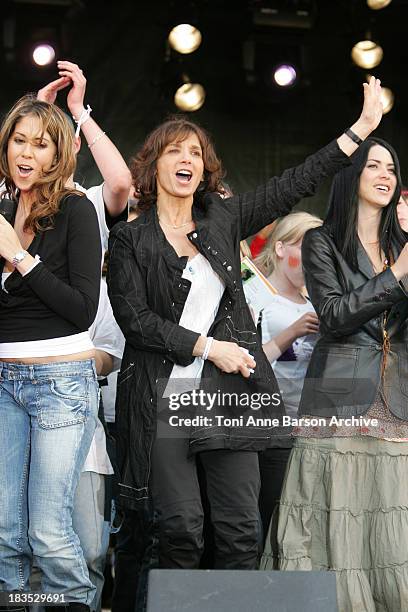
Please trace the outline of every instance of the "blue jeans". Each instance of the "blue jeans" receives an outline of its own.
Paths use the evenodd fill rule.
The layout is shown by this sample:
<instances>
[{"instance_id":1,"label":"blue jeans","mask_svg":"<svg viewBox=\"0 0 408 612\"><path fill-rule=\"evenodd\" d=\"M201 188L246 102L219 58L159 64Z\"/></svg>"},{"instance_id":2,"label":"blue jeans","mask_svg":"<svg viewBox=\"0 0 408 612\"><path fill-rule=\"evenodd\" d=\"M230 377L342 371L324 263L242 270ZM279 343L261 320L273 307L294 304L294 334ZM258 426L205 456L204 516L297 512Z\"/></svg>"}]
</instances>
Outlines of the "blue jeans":
<instances>
[{"instance_id":1,"label":"blue jeans","mask_svg":"<svg viewBox=\"0 0 408 612\"><path fill-rule=\"evenodd\" d=\"M0 573L0 590L27 590L32 559L42 572L42 591L64 593L67 601L90 604L96 591L90 580L78 537L71 526L74 495L95 428L99 394L93 360L69 362L32 365L0 362Z\"/></svg>"}]
</instances>

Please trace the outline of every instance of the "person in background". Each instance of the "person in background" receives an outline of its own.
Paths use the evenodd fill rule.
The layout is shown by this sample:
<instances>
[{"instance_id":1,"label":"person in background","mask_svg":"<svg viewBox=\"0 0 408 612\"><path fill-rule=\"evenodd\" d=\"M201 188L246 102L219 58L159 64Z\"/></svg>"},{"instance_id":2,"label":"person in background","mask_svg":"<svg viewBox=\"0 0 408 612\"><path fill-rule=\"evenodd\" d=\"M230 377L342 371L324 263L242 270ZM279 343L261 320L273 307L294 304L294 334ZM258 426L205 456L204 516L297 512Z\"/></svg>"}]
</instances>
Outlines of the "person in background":
<instances>
[{"instance_id":1,"label":"person in background","mask_svg":"<svg viewBox=\"0 0 408 612\"><path fill-rule=\"evenodd\" d=\"M107 451L106 437L102 423L98 418L96 429L86 461L82 471L74 502L73 519L73 527L79 537L87 564L91 581L96 587L95 596L90 606L92 612L99 612L101 608L101 596L104 583L104 570L109 541L111 522L111 496L107 491L109 484L109 477L113 475L113 469ZM95 350L96 373L102 382L111 372L119 369L124 347L124 339L113 315L107 292L106 282L102 280L97 316L89 331Z\"/></svg>"},{"instance_id":2,"label":"person in background","mask_svg":"<svg viewBox=\"0 0 408 612\"><path fill-rule=\"evenodd\" d=\"M261 325L263 349L274 370L283 398L287 415L296 417L304 379L308 365L317 337L319 322L312 304L304 295L304 279L302 267L301 248L304 233L314 227L318 227L323 223L320 219L305 212L295 212L277 221L262 253L255 263L264 269L267 277L276 293L271 295L269 305L262 310L262 321ZM267 449L259 454L261 485L259 504L262 520L264 539L268 530L272 513L279 500L287 462L292 444L291 438L285 438L274 448ZM276 549L270 553L276 554Z\"/></svg>"},{"instance_id":3,"label":"person in background","mask_svg":"<svg viewBox=\"0 0 408 612\"><path fill-rule=\"evenodd\" d=\"M2 274L0 297L0 443L3 457L0 466L2 493L0 497L0 591L27 591L32 559L42 571L42 591L63 594L71 610L88 610L96 589L91 583L78 537L72 527L72 512L74 495L95 428L99 394L94 365L94 349L87 330L95 317L99 298L101 247L96 212L88 199L67 185L76 165L73 131L64 113L54 105L24 95L7 114L0 131L0 178L8 197L15 200L17 205L14 223L10 224L0 214L0 251Z\"/></svg>"},{"instance_id":4,"label":"person in background","mask_svg":"<svg viewBox=\"0 0 408 612\"><path fill-rule=\"evenodd\" d=\"M397 212L398 220L404 232L408 232L408 190L402 189L400 198L397 207Z\"/></svg>"},{"instance_id":5,"label":"person in background","mask_svg":"<svg viewBox=\"0 0 408 612\"><path fill-rule=\"evenodd\" d=\"M85 107L86 80L80 66L68 61L58 61L59 78L49 83L38 92L37 98L54 104L59 91L68 89L67 106L77 126L75 137L75 153L79 153L81 146L80 131L84 135L89 149L102 176L103 183L87 189L75 182L72 174L67 183L86 195L93 204L97 214L103 252L107 251L109 231L116 222L127 219L129 191L133 191L130 172L123 158L111 140L90 115L90 106ZM99 419L96 431L75 498L74 526L80 537L92 581L96 587L96 592L90 608L97 611L101 608L101 598L106 552L109 541L110 519L107 515L111 505L112 487L112 467L106 453L107 443L104 429ZM110 401L116 390L116 374L123 351L122 335L113 317L105 283L101 278L101 295L97 318L91 329L91 336L97 350L97 373L104 378L101 394L104 408L108 411L106 427L114 434L114 426L109 424L114 418L114 402ZM114 446L109 439L108 450L113 453ZM107 376L111 371L112 355L114 359L112 375ZM107 364L98 360L103 357Z\"/></svg>"}]
</instances>

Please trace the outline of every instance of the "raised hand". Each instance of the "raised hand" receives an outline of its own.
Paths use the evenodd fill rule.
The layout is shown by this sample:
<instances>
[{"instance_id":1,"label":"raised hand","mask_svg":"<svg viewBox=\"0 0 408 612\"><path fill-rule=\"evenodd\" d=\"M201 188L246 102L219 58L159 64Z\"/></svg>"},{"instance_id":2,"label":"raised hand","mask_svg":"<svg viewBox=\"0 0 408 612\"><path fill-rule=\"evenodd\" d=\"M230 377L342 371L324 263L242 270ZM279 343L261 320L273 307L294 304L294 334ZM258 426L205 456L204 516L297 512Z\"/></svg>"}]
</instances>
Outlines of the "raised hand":
<instances>
[{"instance_id":1,"label":"raised hand","mask_svg":"<svg viewBox=\"0 0 408 612\"><path fill-rule=\"evenodd\" d=\"M381 81L372 76L368 83L363 83L364 93L364 100L362 112L358 121L367 127L370 131L370 132L376 129L380 122L383 114L383 108L381 100Z\"/></svg>"},{"instance_id":2,"label":"raised hand","mask_svg":"<svg viewBox=\"0 0 408 612\"><path fill-rule=\"evenodd\" d=\"M49 83L38 91L37 95L37 99L41 101L53 104L55 103L58 91L59 91L67 87L71 82L70 78L64 76Z\"/></svg>"},{"instance_id":3,"label":"raised hand","mask_svg":"<svg viewBox=\"0 0 408 612\"><path fill-rule=\"evenodd\" d=\"M383 109L381 101L381 81L374 77L370 77L369 83L363 83L364 93L364 101L362 111L358 120L351 126L351 130L362 140L366 139L379 124L383 114ZM342 134L337 140L338 145L345 154L350 156L356 150L358 145L346 134Z\"/></svg>"},{"instance_id":4,"label":"raised hand","mask_svg":"<svg viewBox=\"0 0 408 612\"><path fill-rule=\"evenodd\" d=\"M70 111L74 118L78 119L81 115L84 109L84 99L86 88L86 80L81 69L80 69L78 65L68 61L61 60L57 62L59 73L62 78L67 78L73 83L67 97L67 104Z\"/></svg>"}]
</instances>

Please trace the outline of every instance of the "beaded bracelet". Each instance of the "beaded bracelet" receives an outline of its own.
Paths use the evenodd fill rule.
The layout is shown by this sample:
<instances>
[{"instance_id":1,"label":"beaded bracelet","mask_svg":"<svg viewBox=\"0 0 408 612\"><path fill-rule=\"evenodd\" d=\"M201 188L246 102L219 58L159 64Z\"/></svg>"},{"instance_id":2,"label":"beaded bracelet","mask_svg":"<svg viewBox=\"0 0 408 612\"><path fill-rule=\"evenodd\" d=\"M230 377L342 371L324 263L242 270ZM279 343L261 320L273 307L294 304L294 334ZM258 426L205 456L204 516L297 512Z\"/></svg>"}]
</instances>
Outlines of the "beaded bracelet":
<instances>
[{"instance_id":1,"label":"beaded bracelet","mask_svg":"<svg viewBox=\"0 0 408 612\"><path fill-rule=\"evenodd\" d=\"M91 149L93 145L101 139L106 133L103 131L101 131L92 141L92 142L88 144L89 149Z\"/></svg>"}]
</instances>

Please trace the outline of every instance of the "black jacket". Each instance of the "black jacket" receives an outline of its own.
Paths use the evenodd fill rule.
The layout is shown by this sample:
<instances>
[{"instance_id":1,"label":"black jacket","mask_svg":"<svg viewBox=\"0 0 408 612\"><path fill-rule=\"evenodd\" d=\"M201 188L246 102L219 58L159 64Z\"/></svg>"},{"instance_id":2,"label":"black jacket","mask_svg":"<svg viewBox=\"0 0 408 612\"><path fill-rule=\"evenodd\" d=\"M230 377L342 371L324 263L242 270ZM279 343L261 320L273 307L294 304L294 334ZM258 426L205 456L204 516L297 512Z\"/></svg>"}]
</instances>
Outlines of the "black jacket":
<instances>
[{"instance_id":1,"label":"black jacket","mask_svg":"<svg viewBox=\"0 0 408 612\"><path fill-rule=\"evenodd\" d=\"M390 350L387 354L383 379L383 391L390 410L399 417L408 421L408 299L402 284L398 282L389 268L377 275L373 272L372 264L360 243L358 249L358 271L353 272L336 247L328 227L325 226L307 231L302 246L302 259L308 291L319 318L321 336L314 349L305 380L299 410L301 415L336 416L344 417L361 415L366 412L373 402L381 383L384 363L383 327L385 311L387 315L385 328L390 340ZM398 257L399 249L392 245L394 260Z\"/></svg>"},{"instance_id":2,"label":"black jacket","mask_svg":"<svg viewBox=\"0 0 408 612\"><path fill-rule=\"evenodd\" d=\"M179 258L165 237L158 222L156 207L152 208L130 224L119 224L112 230L109 243L110 257L108 276L109 293L115 317L125 336L126 346L118 381L116 412L118 439L119 466L121 474L120 503L130 508L147 497L150 466L150 454L157 428L157 386L161 380L167 380L174 364L185 366L193 362L192 352L199 335L178 325L190 287L189 281L181 277L188 257ZM216 318L208 334L219 340L236 342L250 351L257 363L255 374L247 381L239 375L224 375L208 360L201 379L203 385L216 381L213 386L232 391L239 385L240 391L276 393L278 389L271 367L263 351L243 292L240 274L239 241L257 232L276 218L287 214L302 197L314 193L323 179L349 163L348 158L334 141L296 168L285 171L280 178L273 178L253 191L224 200L215 194L205 196L205 203L193 204L193 216L197 228L188 237L209 262L226 286ZM215 448L259 450L271 445L281 429L267 426L241 427L194 427L190 432L190 444L192 452ZM279 416L284 408L269 406L254 413L257 418ZM234 407L223 414L236 416Z\"/></svg>"}]
</instances>

